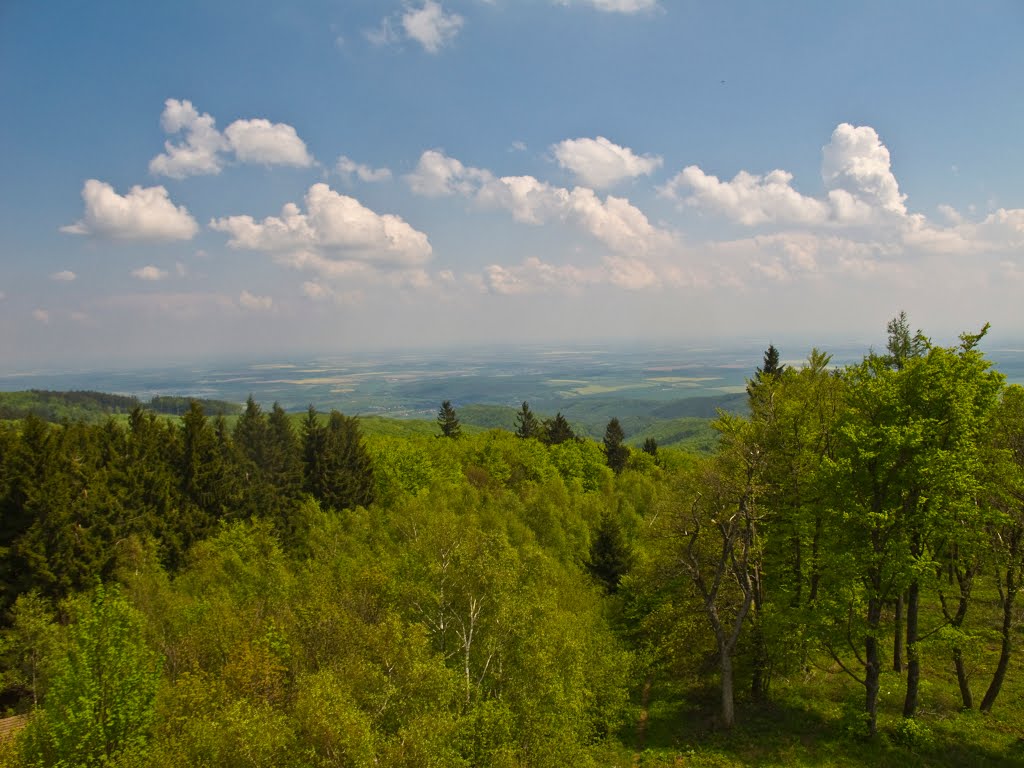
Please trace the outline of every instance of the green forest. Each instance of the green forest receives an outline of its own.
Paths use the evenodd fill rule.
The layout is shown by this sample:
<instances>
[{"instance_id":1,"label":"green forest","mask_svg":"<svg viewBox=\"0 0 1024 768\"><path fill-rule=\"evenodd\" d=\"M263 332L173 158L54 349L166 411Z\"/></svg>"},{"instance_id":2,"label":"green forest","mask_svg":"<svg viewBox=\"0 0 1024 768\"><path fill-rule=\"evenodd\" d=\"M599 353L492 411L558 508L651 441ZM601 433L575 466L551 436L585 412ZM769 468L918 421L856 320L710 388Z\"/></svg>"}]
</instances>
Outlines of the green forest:
<instances>
[{"instance_id":1,"label":"green forest","mask_svg":"<svg viewBox=\"0 0 1024 768\"><path fill-rule=\"evenodd\" d=\"M0 766L495 766L1018 766L1024 763L1024 624L1018 596L1024 577L1024 387L1006 384L979 348L988 326L948 347L934 344L901 314L889 323L887 348L844 368L816 349L801 366L783 366L773 345L749 379L743 413L719 412L703 451L665 447L649 431L641 444L612 416L599 440L582 435L562 414L535 414L526 402L505 427L463 429L459 403L442 402L431 430L371 429L341 412L293 414L250 400L238 414L193 399L177 415L84 393L128 415L88 418L70 412L54 424L30 408L0 421L0 713L20 720L0 744Z\"/></svg>"}]
</instances>

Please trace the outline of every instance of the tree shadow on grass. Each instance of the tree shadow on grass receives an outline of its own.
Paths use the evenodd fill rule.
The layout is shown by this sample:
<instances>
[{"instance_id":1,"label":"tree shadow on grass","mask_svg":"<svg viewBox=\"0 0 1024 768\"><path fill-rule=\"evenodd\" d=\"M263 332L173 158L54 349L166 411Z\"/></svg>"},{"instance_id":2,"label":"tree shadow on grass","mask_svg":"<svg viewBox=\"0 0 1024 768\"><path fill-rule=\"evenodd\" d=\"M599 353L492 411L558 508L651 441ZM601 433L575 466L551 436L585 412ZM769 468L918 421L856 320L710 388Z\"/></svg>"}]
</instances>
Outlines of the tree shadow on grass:
<instances>
[{"instance_id":1,"label":"tree shadow on grass","mask_svg":"<svg viewBox=\"0 0 1024 768\"><path fill-rule=\"evenodd\" d=\"M972 740L970 734L956 735L956 720L946 723L941 731L926 727L918 732L899 733L899 718L881 718L879 735L873 739L862 738L862 723L853 700L848 708L836 707L826 713L791 697L759 705L741 701L736 707L736 725L730 731L721 727L717 716L719 699L715 688L685 686L668 682L654 682L649 696L643 746L637 745L641 766L816 766L920 768L935 766L975 766L989 768L1021 768L1024 764L1024 741L1010 741L1006 750ZM635 733L623 734L623 742L636 744Z\"/></svg>"}]
</instances>

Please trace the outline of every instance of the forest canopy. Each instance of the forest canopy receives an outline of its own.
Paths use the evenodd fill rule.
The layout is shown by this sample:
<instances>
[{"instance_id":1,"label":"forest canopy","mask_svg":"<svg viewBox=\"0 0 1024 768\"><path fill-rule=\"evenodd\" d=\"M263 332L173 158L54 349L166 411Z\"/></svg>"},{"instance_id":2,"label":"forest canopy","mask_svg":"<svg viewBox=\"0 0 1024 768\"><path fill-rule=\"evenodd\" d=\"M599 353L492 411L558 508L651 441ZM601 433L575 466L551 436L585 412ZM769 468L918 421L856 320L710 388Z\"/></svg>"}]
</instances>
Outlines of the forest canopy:
<instances>
[{"instance_id":1,"label":"forest canopy","mask_svg":"<svg viewBox=\"0 0 1024 768\"><path fill-rule=\"evenodd\" d=\"M1022 640L1018 594L1024 575L1024 388L1006 385L978 348L986 328L947 348L933 343L900 316L890 323L888 349L841 369L818 349L801 365L782 365L773 345L748 382L746 415L723 413L714 422L718 442L707 456L666 448L650 437L636 450L615 417L601 442L576 435L560 413L548 418L521 404L514 430L459 431L458 404L442 403L433 435L363 434L358 418L310 409L301 418L250 400L232 422L194 402L170 419L134 404L126 421L47 423L35 414L0 424L0 668L7 712L29 714L26 727L0 746L3 765L431 765L500 766L631 765L637 752L650 764L742 764L755 758L743 731L752 727L779 762L846 765L913 762L950 766L986 754L994 765L1011 764L1024 680L1014 645ZM799 729L810 720L843 758L802 751Z\"/></svg>"}]
</instances>

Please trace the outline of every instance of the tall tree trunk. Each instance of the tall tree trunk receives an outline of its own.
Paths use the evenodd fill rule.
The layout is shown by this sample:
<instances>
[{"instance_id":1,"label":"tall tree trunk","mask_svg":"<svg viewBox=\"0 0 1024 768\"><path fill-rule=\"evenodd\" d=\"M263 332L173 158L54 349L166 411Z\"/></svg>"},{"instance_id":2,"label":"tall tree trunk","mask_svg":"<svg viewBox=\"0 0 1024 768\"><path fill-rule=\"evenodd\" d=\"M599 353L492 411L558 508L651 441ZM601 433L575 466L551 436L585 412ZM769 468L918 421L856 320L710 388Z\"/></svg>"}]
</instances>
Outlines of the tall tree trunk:
<instances>
[{"instance_id":1,"label":"tall tree trunk","mask_svg":"<svg viewBox=\"0 0 1024 768\"><path fill-rule=\"evenodd\" d=\"M904 595L901 593L897 598L895 603L893 657L893 670L898 673L902 673L904 669L903 660L903 621Z\"/></svg>"},{"instance_id":2,"label":"tall tree trunk","mask_svg":"<svg viewBox=\"0 0 1024 768\"><path fill-rule=\"evenodd\" d=\"M949 566L950 572L954 574L959 587L959 594L957 612L951 616L945 596L941 589L938 592L944 618L953 629L959 631L962 626L969 606L970 596L973 580L978 568L977 563L962 569L951 561ZM963 649L957 641L952 650L952 654L962 701L963 709L968 710L973 709L973 697L963 655Z\"/></svg>"},{"instance_id":3,"label":"tall tree trunk","mask_svg":"<svg viewBox=\"0 0 1024 768\"><path fill-rule=\"evenodd\" d=\"M768 667L769 661L766 642L760 616L756 616L754 621L753 632L753 668L751 684L751 695L753 700L758 703L763 703L767 701L770 682L770 673Z\"/></svg>"},{"instance_id":4,"label":"tall tree trunk","mask_svg":"<svg viewBox=\"0 0 1024 768\"><path fill-rule=\"evenodd\" d=\"M815 515L815 528L812 540L811 561L810 591L808 600L810 604L814 604L817 598L821 574L819 558L819 554L823 525L823 516L819 513Z\"/></svg>"},{"instance_id":5,"label":"tall tree trunk","mask_svg":"<svg viewBox=\"0 0 1024 768\"><path fill-rule=\"evenodd\" d=\"M865 638L865 686L866 690L865 711L868 717L868 726L869 736L874 737L877 733L877 710L881 665L878 639L875 633L880 623L882 608L882 602L880 596L873 595L869 598L868 607L868 632Z\"/></svg>"},{"instance_id":6,"label":"tall tree trunk","mask_svg":"<svg viewBox=\"0 0 1024 768\"><path fill-rule=\"evenodd\" d=\"M1011 563L1006 569L1006 587L1005 592L1001 590L1001 599L1003 611L1003 618L1001 632L1002 643L1000 656L997 668L980 706L981 712L990 712L993 705L1001 689L1007 670L1012 649L1012 628L1013 606L1019 586L1015 578L1014 567Z\"/></svg>"},{"instance_id":7,"label":"tall tree trunk","mask_svg":"<svg viewBox=\"0 0 1024 768\"><path fill-rule=\"evenodd\" d=\"M968 710L973 709L973 697L970 688L969 681L964 662L962 649L958 646L953 647L953 656L957 677L959 687L962 699L963 709Z\"/></svg>"},{"instance_id":8,"label":"tall tree trunk","mask_svg":"<svg viewBox=\"0 0 1024 768\"><path fill-rule=\"evenodd\" d=\"M735 722L734 699L734 678L731 652L724 643L719 643L721 684L721 714L722 724L726 729L731 729Z\"/></svg>"},{"instance_id":9,"label":"tall tree trunk","mask_svg":"<svg viewBox=\"0 0 1024 768\"><path fill-rule=\"evenodd\" d=\"M906 694L903 712L904 718L911 718L915 715L918 703L918 699L920 676L920 655L918 646L919 634L918 628L919 608L919 583L916 579L910 584L907 594L906 618L907 666L907 677Z\"/></svg>"}]
</instances>

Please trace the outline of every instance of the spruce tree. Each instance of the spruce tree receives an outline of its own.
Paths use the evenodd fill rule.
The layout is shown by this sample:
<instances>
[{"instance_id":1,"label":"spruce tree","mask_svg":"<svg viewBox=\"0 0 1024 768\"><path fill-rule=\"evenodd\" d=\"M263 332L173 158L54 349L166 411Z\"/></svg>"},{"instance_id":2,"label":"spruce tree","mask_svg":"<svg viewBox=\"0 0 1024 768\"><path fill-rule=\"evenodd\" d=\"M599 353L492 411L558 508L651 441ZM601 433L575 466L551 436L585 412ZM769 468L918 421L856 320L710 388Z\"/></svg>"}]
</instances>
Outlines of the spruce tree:
<instances>
[{"instance_id":1,"label":"spruce tree","mask_svg":"<svg viewBox=\"0 0 1024 768\"><path fill-rule=\"evenodd\" d=\"M528 403L524 400L521 410L516 416L517 429L516 430L516 436L525 439L538 437L541 429L541 426L529 407Z\"/></svg>"},{"instance_id":2,"label":"spruce tree","mask_svg":"<svg viewBox=\"0 0 1024 768\"><path fill-rule=\"evenodd\" d=\"M604 512L591 545L587 568L591 575L600 582L608 593L612 594L616 592L623 576L629 569L631 562L631 553L617 518L609 511Z\"/></svg>"},{"instance_id":3,"label":"spruce tree","mask_svg":"<svg viewBox=\"0 0 1024 768\"><path fill-rule=\"evenodd\" d=\"M340 510L369 505L374 501L375 483L371 459L364 446L357 420L335 411L331 412L326 426L320 426L315 411L311 406L304 423L304 440L305 478L307 491L326 508Z\"/></svg>"},{"instance_id":4,"label":"spruce tree","mask_svg":"<svg viewBox=\"0 0 1024 768\"><path fill-rule=\"evenodd\" d=\"M642 447L643 452L657 459L658 449L658 445L656 440L652 437L646 438Z\"/></svg>"},{"instance_id":5,"label":"spruce tree","mask_svg":"<svg viewBox=\"0 0 1024 768\"><path fill-rule=\"evenodd\" d=\"M624 433L617 417L613 417L608 424L604 436L604 448L607 465L617 474L621 473L625 466L629 456L629 448L624 443Z\"/></svg>"},{"instance_id":6,"label":"spruce tree","mask_svg":"<svg viewBox=\"0 0 1024 768\"><path fill-rule=\"evenodd\" d=\"M556 445L576 438L576 436L566 418L558 411L555 417L544 421L544 434L543 439L546 444L551 445Z\"/></svg>"},{"instance_id":7,"label":"spruce tree","mask_svg":"<svg viewBox=\"0 0 1024 768\"><path fill-rule=\"evenodd\" d=\"M461 436L461 427L455 411L449 400L444 400L440 408L436 420L442 432L441 436L455 439Z\"/></svg>"},{"instance_id":8,"label":"spruce tree","mask_svg":"<svg viewBox=\"0 0 1024 768\"><path fill-rule=\"evenodd\" d=\"M767 382L773 382L779 379L785 370L785 366L779 364L780 357L778 349L771 343L764 353L762 366L757 368L753 377L747 384L748 397L753 398L759 386Z\"/></svg>"}]
</instances>

